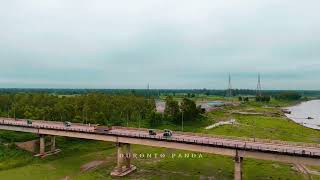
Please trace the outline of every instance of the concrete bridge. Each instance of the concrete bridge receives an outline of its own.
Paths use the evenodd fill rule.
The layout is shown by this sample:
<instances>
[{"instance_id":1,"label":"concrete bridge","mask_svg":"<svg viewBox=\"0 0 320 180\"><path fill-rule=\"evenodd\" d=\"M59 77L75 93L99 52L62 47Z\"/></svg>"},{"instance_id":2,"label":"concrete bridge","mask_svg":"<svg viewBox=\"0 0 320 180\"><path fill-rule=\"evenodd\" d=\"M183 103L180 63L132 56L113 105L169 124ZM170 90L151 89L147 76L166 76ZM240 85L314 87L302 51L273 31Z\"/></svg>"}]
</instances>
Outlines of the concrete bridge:
<instances>
[{"instance_id":1,"label":"concrete bridge","mask_svg":"<svg viewBox=\"0 0 320 180\"><path fill-rule=\"evenodd\" d=\"M114 142L117 146L117 167L112 171L111 175L116 176L123 176L129 174L137 168L130 163L131 155L130 144L135 144L148 146L169 148L221 155L233 157L235 162L234 179L242 179L242 162L244 158L250 158L296 164L301 164L315 166L320 166L320 145L316 144L305 144L299 143L256 141L218 137L201 134L184 133L180 132L174 132L172 138L165 138L158 131L157 135L150 135L146 129L129 128L119 127L111 127L113 128L95 126L83 124L73 124L67 128L62 122L44 121L32 121L32 124L28 124L26 120L22 119L0 118L0 129L38 134L40 138L40 151L39 156L44 156L48 153L56 152L54 136L59 136ZM46 152L45 136L50 136L51 148Z\"/></svg>"}]
</instances>

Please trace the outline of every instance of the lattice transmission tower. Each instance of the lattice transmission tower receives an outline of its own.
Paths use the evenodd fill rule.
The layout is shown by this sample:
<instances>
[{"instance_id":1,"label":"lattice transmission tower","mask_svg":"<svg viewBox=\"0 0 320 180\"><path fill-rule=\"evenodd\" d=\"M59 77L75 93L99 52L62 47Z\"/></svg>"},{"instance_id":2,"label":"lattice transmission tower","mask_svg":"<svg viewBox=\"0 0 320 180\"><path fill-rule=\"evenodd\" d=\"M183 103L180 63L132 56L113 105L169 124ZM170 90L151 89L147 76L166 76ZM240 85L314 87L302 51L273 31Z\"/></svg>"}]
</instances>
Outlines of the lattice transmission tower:
<instances>
[{"instance_id":1,"label":"lattice transmission tower","mask_svg":"<svg viewBox=\"0 0 320 180\"><path fill-rule=\"evenodd\" d=\"M229 74L228 83L228 88L226 94L227 97L232 97L233 96L232 89L231 76L230 72Z\"/></svg>"},{"instance_id":2,"label":"lattice transmission tower","mask_svg":"<svg viewBox=\"0 0 320 180\"><path fill-rule=\"evenodd\" d=\"M149 100L150 96L150 84L148 82L147 87L147 97Z\"/></svg>"},{"instance_id":3,"label":"lattice transmission tower","mask_svg":"<svg viewBox=\"0 0 320 180\"><path fill-rule=\"evenodd\" d=\"M260 73L258 75L258 80L256 92L256 96L262 96L261 80Z\"/></svg>"}]
</instances>

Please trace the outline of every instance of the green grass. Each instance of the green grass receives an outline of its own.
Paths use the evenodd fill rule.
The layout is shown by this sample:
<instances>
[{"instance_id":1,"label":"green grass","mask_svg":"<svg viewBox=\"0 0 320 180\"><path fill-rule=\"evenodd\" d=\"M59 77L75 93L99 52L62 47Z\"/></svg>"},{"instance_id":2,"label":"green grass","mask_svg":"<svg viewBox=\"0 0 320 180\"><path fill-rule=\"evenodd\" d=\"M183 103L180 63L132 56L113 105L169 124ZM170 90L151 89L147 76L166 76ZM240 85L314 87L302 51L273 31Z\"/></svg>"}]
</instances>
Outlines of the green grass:
<instances>
[{"instance_id":1,"label":"green grass","mask_svg":"<svg viewBox=\"0 0 320 180\"><path fill-rule=\"evenodd\" d=\"M184 131L212 134L216 135L231 136L250 138L254 138L278 140L298 142L316 143L320 143L320 131L307 128L296 123L284 116L278 106L282 107L291 105L298 102L292 102L273 100L269 103L253 102L245 103L235 107L225 107L221 110L218 110L207 113L204 118L199 119L192 122L184 122ZM234 125L227 125L208 130L205 130L205 127L221 121L226 121L235 118L238 124ZM181 131L181 124L177 125L170 123L165 123L157 127L157 129L171 129L175 131ZM234 111L262 113L262 115L243 115L232 113Z\"/></svg>"},{"instance_id":2,"label":"green grass","mask_svg":"<svg viewBox=\"0 0 320 180\"><path fill-rule=\"evenodd\" d=\"M22 150L18 149L13 146L6 146L0 145L0 170L4 170L13 168L20 167L26 165L30 162L34 160L36 159L34 158L33 158L32 154Z\"/></svg>"},{"instance_id":3,"label":"green grass","mask_svg":"<svg viewBox=\"0 0 320 180\"><path fill-rule=\"evenodd\" d=\"M34 158L30 153L20 152L23 150L13 149L7 151L3 151L4 147L0 147L5 157L3 162L1 159L2 170L0 170L0 179L13 179L17 180L34 179L60 179L66 176L74 176L80 173L80 166L95 159L104 159L111 155L111 154L115 152L114 145L106 142L88 141L73 139L58 138L57 144L63 151L57 155L49 157L45 159ZM24 166L12 166L6 162L11 161L9 160L15 161L20 163L17 163ZM29 158L25 158L27 154ZM14 154L17 156L10 156Z\"/></svg>"},{"instance_id":4,"label":"green grass","mask_svg":"<svg viewBox=\"0 0 320 180\"><path fill-rule=\"evenodd\" d=\"M243 166L243 179L254 180L277 179L290 180L299 180L304 179L303 175L293 170L293 167L287 164L263 161L251 160L246 160L245 158Z\"/></svg>"},{"instance_id":5,"label":"green grass","mask_svg":"<svg viewBox=\"0 0 320 180\"><path fill-rule=\"evenodd\" d=\"M34 139L38 136L37 135L29 133L23 133L19 132L19 133L12 131L4 131L0 130L0 143L7 143L18 142L22 142Z\"/></svg>"},{"instance_id":6,"label":"green grass","mask_svg":"<svg viewBox=\"0 0 320 180\"><path fill-rule=\"evenodd\" d=\"M235 118L239 124L234 125L230 125L222 126L209 130L198 130L201 132L205 133L222 135L231 136L245 137L267 139L279 140L299 142L316 143L320 143L320 131L304 127L284 117L273 117L250 115L229 115L229 118ZM222 112L216 112L210 117L218 119L217 115Z\"/></svg>"},{"instance_id":7,"label":"green grass","mask_svg":"<svg viewBox=\"0 0 320 180\"><path fill-rule=\"evenodd\" d=\"M197 102L200 101L238 101L238 97L231 97L231 98L219 96L213 96L209 95L211 96L202 95L202 96L189 97L188 99L190 99ZM186 94L179 94L175 96L172 96L174 100L178 101L182 101L184 98L188 98L186 96ZM160 98L161 100L165 100L167 96L161 96Z\"/></svg>"},{"instance_id":8,"label":"green grass","mask_svg":"<svg viewBox=\"0 0 320 180\"><path fill-rule=\"evenodd\" d=\"M87 142L79 141L75 141L63 150L61 154L45 159L35 159L21 167L9 168L5 170L0 170L0 179L29 180L52 180L61 179L68 177L73 180L87 180L112 179L109 175L111 171L116 164L115 154L116 150L112 144L93 141ZM233 179L233 172L234 164L232 158L228 157L211 155L207 154L202 154L202 158L172 158L172 154L187 154L191 152L160 148L154 148L134 145L131 151L138 154L143 153L153 154L153 158L143 158L133 159L132 163L138 167L138 171L123 179L171 179L178 180L206 178L212 178L222 180ZM258 161L245 159L244 164L244 179L264 179L268 176L268 179L302 179L300 174L294 171L290 165L263 161ZM102 160L106 162L92 171L81 172L81 166L96 160ZM166 154L166 158L159 158L159 154ZM158 158L154 158L154 153L158 153ZM63 139L59 141L63 144L66 143Z\"/></svg>"}]
</instances>

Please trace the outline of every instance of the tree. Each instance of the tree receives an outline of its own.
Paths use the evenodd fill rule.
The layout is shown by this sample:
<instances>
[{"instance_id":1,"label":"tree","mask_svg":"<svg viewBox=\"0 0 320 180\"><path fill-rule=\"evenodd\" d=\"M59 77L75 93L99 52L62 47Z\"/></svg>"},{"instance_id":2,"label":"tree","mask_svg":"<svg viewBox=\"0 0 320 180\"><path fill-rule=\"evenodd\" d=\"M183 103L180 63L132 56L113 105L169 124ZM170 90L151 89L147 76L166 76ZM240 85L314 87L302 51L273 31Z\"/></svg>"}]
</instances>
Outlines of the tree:
<instances>
[{"instance_id":1,"label":"tree","mask_svg":"<svg viewBox=\"0 0 320 180\"><path fill-rule=\"evenodd\" d=\"M189 121L193 120L198 117L198 116L200 112L199 112L195 102L189 99L185 98L184 98L181 104L181 108L180 106L181 112L182 112L184 117L183 116L184 120Z\"/></svg>"},{"instance_id":2,"label":"tree","mask_svg":"<svg viewBox=\"0 0 320 180\"><path fill-rule=\"evenodd\" d=\"M147 99L143 96L127 95L109 95L101 93L94 93L70 96L63 96L51 95L43 93L19 93L15 94L0 94L0 115L13 117L15 113L18 118L41 119L46 120L65 121L91 123L98 123L102 125L123 125L127 121L149 121L149 115L155 112L155 100L152 98Z\"/></svg>"},{"instance_id":3,"label":"tree","mask_svg":"<svg viewBox=\"0 0 320 180\"><path fill-rule=\"evenodd\" d=\"M276 99L283 100L287 100L291 101L300 100L302 98L301 94L300 94L296 92L284 92L286 93L282 93L280 94L275 96Z\"/></svg>"},{"instance_id":4,"label":"tree","mask_svg":"<svg viewBox=\"0 0 320 180\"><path fill-rule=\"evenodd\" d=\"M169 95L166 99L166 107L164 113L167 117L173 121L178 121L180 112L179 105L177 101L173 100L174 99L170 96Z\"/></svg>"},{"instance_id":5,"label":"tree","mask_svg":"<svg viewBox=\"0 0 320 180\"><path fill-rule=\"evenodd\" d=\"M271 98L270 96L256 96L256 98L255 98L257 102L270 102Z\"/></svg>"}]
</instances>

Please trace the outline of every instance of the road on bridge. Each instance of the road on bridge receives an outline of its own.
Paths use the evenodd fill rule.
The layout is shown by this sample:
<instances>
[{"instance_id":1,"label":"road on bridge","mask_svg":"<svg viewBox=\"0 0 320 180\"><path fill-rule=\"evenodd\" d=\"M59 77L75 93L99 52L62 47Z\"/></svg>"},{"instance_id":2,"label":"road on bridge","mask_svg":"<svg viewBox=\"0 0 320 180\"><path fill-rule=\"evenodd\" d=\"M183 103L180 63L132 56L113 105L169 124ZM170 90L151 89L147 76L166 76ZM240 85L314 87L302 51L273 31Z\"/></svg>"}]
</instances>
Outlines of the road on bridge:
<instances>
[{"instance_id":1,"label":"road on bridge","mask_svg":"<svg viewBox=\"0 0 320 180\"><path fill-rule=\"evenodd\" d=\"M107 127L102 127L95 125L73 123L70 127L66 127L63 122L49 121L42 121L38 120L32 121L32 124L27 124L27 120L23 119L0 118L0 124L29 127L38 128L56 129L66 131L75 131L89 133L101 133L101 129L106 129L102 134L128 137L153 139L163 141L172 141L184 143L188 143L224 147L234 149L239 149L261 151L278 153L282 153L294 155L320 157L320 145L316 145L312 146L309 144L299 144L283 142L284 143L278 142L276 143L272 142L250 141L249 140L233 139L229 137L215 137L208 135L177 132L173 133L172 137L168 138L164 137L162 133L158 131L157 135L149 135L148 130L144 129L131 128L117 127L112 127L111 129ZM98 132L97 129L100 129Z\"/></svg>"}]
</instances>

